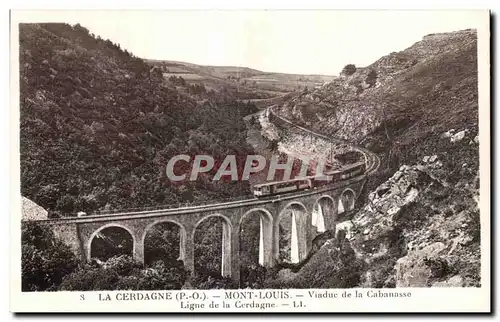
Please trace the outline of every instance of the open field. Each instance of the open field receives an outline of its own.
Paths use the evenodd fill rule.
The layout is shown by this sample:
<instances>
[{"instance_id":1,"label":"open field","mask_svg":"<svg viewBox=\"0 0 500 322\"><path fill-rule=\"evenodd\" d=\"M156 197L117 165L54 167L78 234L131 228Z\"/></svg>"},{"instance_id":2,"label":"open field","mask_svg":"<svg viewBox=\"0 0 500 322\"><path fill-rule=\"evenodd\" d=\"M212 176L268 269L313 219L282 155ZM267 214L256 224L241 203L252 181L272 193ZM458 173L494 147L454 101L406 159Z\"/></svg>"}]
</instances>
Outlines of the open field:
<instances>
[{"instance_id":1,"label":"open field","mask_svg":"<svg viewBox=\"0 0 500 322\"><path fill-rule=\"evenodd\" d=\"M204 85L207 89L220 90L224 87L235 87L242 90L256 90L272 97L299 90L306 88L310 89L319 87L328 82L332 81L337 76L321 75L306 75L265 72L245 67L229 66L205 66L182 62L153 60L147 60L147 62L161 68L167 78L174 76L181 77L187 81Z\"/></svg>"}]
</instances>

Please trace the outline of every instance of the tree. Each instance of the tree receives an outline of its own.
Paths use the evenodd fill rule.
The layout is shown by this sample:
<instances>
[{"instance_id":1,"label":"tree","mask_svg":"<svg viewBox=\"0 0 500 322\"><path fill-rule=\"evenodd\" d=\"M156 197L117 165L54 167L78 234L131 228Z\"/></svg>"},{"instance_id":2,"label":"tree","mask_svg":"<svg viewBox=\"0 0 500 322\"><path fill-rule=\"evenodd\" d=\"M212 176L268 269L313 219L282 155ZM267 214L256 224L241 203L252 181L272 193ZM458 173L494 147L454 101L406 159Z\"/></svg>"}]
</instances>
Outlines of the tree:
<instances>
[{"instance_id":1,"label":"tree","mask_svg":"<svg viewBox=\"0 0 500 322\"><path fill-rule=\"evenodd\" d=\"M252 264L248 266L240 266L240 279L241 283L240 287L244 288L248 288L257 289L263 288L266 275L266 268L260 265L256 264Z\"/></svg>"},{"instance_id":2,"label":"tree","mask_svg":"<svg viewBox=\"0 0 500 322\"><path fill-rule=\"evenodd\" d=\"M115 286L119 279L120 278L116 271L111 268L105 268L96 266L86 265L66 276L65 276L60 286L59 290L64 291L85 291L108 290L116 290Z\"/></svg>"},{"instance_id":3,"label":"tree","mask_svg":"<svg viewBox=\"0 0 500 322\"><path fill-rule=\"evenodd\" d=\"M40 188L40 189L37 193L34 199L38 204L47 209L52 209L56 208L57 201L60 194L60 190L57 184L49 184Z\"/></svg>"},{"instance_id":4,"label":"tree","mask_svg":"<svg viewBox=\"0 0 500 322\"><path fill-rule=\"evenodd\" d=\"M349 76L355 73L356 71L357 70L355 65L353 64L349 64L345 66L342 71L341 74L348 76Z\"/></svg>"},{"instance_id":5,"label":"tree","mask_svg":"<svg viewBox=\"0 0 500 322\"><path fill-rule=\"evenodd\" d=\"M195 249L195 272L203 274L212 274L217 277L221 273L222 255L222 242L223 224L222 219L215 217L210 217L198 226L194 237L196 246Z\"/></svg>"},{"instance_id":6,"label":"tree","mask_svg":"<svg viewBox=\"0 0 500 322\"><path fill-rule=\"evenodd\" d=\"M192 283L192 284L195 289L234 289L238 287L230 277L222 277L219 275L196 275Z\"/></svg>"},{"instance_id":7,"label":"tree","mask_svg":"<svg viewBox=\"0 0 500 322\"><path fill-rule=\"evenodd\" d=\"M168 264L176 262L180 251L180 229L178 225L168 222L158 224L151 228L151 229L146 236L144 241L145 247L145 261L146 265L152 264L159 260L162 260Z\"/></svg>"},{"instance_id":8,"label":"tree","mask_svg":"<svg viewBox=\"0 0 500 322\"><path fill-rule=\"evenodd\" d=\"M102 210L134 208L174 204L184 197L223 198L251 193L246 182L231 183L219 182L226 188L220 189L215 185L200 186L189 182L186 190L177 189L175 183L166 180L165 166L172 155L190 152L197 154L212 153L212 146L219 155L236 154L254 154L250 145L246 144L246 127L242 117L254 112L257 108L238 104L232 87L221 92L206 88L201 84L191 84L177 74L167 76L171 85L185 87L179 90L165 85L165 80L160 73L150 73L151 66L107 41L93 37L85 31L65 24L44 24L40 26L24 24L20 27L20 91L20 123L21 193L54 214L75 216L80 210L89 213ZM210 97L209 107L199 108L198 98L185 95L186 89L197 96ZM190 146L188 139L192 133L209 139Z\"/></svg>"},{"instance_id":9,"label":"tree","mask_svg":"<svg viewBox=\"0 0 500 322\"><path fill-rule=\"evenodd\" d=\"M177 262L177 265L172 266L168 266L162 261L157 261L149 268L142 271L137 285L137 290L178 290L182 288L189 274L184 268L182 262Z\"/></svg>"},{"instance_id":10,"label":"tree","mask_svg":"<svg viewBox=\"0 0 500 322\"><path fill-rule=\"evenodd\" d=\"M124 229L120 227L107 227L99 232L92 241L91 246L91 254L92 258L96 258L103 261L107 260L115 256L125 255L128 254L132 254L133 248L133 240L129 233Z\"/></svg>"},{"instance_id":11,"label":"tree","mask_svg":"<svg viewBox=\"0 0 500 322\"><path fill-rule=\"evenodd\" d=\"M27 222L22 224L22 236L21 241L22 245L22 249L21 253L22 257L22 291L37 291L56 290L64 276L70 273L79 265L76 257L67 246L55 238L52 232L34 222Z\"/></svg>"},{"instance_id":12,"label":"tree","mask_svg":"<svg viewBox=\"0 0 500 322\"><path fill-rule=\"evenodd\" d=\"M366 78L365 81L371 87L375 86L376 82L378 76L376 71L373 69L371 69Z\"/></svg>"}]
</instances>

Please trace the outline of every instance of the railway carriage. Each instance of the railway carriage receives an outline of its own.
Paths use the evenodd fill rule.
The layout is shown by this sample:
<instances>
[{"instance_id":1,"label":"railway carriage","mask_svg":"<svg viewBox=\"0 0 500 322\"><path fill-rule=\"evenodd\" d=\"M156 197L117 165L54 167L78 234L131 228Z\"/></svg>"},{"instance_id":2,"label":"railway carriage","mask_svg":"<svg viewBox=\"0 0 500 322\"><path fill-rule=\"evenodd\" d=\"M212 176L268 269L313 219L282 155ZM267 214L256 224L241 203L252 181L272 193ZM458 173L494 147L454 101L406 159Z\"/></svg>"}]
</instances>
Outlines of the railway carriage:
<instances>
[{"instance_id":1,"label":"railway carriage","mask_svg":"<svg viewBox=\"0 0 500 322\"><path fill-rule=\"evenodd\" d=\"M328 162L323 166L327 169L324 173L300 179L295 179L286 181L272 182L256 185L253 187L253 192L256 197L261 197L271 195L275 195L295 191L320 188L336 182L349 179L365 173L367 169L364 160L356 163L350 164L345 166L340 169L333 169L334 165ZM322 135L320 135L302 127L298 126L287 120L281 117L277 116L271 106L266 112L271 122L281 124L288 124L295 128L301 129L306 132L322 138L327 141L330 141L329 137Z\"/></svg>"},{"instance_id":2,"label":"railway carriage","mask_svg":"<svg viewBox=\"0 0 500 322\"><path fill-rule=\"evenodd\" d=\"M294 179L285 181L270 182L253 186L253 191L254 195L258 197L263 196L279 194L295 191L310 189L312 186L310 178L302 178L298 179Z\"/></svg>"},{"instance_id":3,"label":"railway carriage","mask_svg":"<svg viewBox=\"0 0 500 322\"><path fill-rule=\"evenodd\" d=\"M270 182L256 185L253 188L253 192L254 196L259 197L269 196L310 189L314 189L326 186L335 182L345 180L360 175L366 171L366 164L363 162L358 162L344 167L340 170L332 171L328 171L324 174L302 178L283 181Z\"/></svg>"},{"instance_id":4,"label":"railway carriage","mask_svg":"<svg viewBox=\"0 0 500 322\"><path fill-rule=\"evenodd\" d=\"M333 171L324 173L327 175L331 175L332 177L332 181L334 181L345 180L353 177L365 172L366 170L366 166L365 162L356 162L358 163L351 164L344 167L340 170Z\"/></svg>"},{"instance_id":5,"label":"railway carriage","mask_svg":"<svg viewBox=\"0 0 500 322\"><path fill-rule=\"evenodd\" d=\"M334 178L330 175L325 174L323 175L318 175L311 177L312 187L314 188L318 188L326 186L332 183L333 179Z\"/></svg>"}]
</instances>

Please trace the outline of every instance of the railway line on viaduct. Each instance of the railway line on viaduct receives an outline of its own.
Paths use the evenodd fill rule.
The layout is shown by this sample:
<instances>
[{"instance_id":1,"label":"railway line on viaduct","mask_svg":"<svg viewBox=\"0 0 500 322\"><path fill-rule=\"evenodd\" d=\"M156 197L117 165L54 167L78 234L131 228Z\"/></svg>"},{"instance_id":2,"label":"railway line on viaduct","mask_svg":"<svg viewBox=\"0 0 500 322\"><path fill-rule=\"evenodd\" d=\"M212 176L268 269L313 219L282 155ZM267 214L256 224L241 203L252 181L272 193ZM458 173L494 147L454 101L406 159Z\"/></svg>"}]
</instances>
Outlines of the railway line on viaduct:
<instances>
[{"instance_id":1,"label":"railway line on viaduct","mask_svg":"<svg viewBox=\"0 0 500 322\"><path fill-rule=\"evenodd\" d=\"M351 147L364 155L367 165L366 173L319 188L261 198L251 197L245 199L201 205L173 208L120 212L104 214L91 214L86 216L39 220L40 224L48 227L83 260L90 260L92 256L92 243L98 233L109 227L120 227L129 233L133 242L132 256L139 262L144 262L144 241L148 232L157 224L167 222L177 225L180 232L179 259L183 261L186 269L195 272L194 236L199 225L209 218L218 217L223 221L222 248L222 274L239 282L240 266L240 243L241 227L243 220L249 216L257 216L260 220L260 232L261 236L260 255L262 266L273 267L279 260L279 224L286 214L291 213L296 227L296 244L292 246L298 255L298 261L305 259L312 247L312 241L319 232L319 228L313 225L313 213L317 214L319 208L324 224L323 230L333 230L343 214L353 210L368 176L377 170L381 162L376 155L369 151L360 147ZM311 131L282 118L270 110L277 127L287 127L337 143L345 143Z\"/></svg>"}]
</instances>

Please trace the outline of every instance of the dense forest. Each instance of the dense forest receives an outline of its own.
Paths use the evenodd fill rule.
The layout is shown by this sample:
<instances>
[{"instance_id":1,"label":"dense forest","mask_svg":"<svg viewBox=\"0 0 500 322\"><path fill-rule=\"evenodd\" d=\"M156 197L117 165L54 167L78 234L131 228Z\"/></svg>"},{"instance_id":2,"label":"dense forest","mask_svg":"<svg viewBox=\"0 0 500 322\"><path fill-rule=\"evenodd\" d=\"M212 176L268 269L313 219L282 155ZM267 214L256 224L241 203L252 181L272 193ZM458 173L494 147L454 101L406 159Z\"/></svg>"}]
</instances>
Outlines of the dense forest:
<instances>
[{"instance_id":1,"label":"dense forest","mask_svg":"<svg viewBox=\"0 0 500 322\"><path fill-rule=\"evenodd\" d=\"M240 196L249 193L248 182L210 181L215 172L199 177L197 181L174 184L166 178L165 169L169 159L176 154L209 154L222 160L226 154L235 154L242 160L253 151L245 142L245 127L242 117L257 111L253 105L239 103L224 96L224 92L217 93L200 104L195 99L168 86L161 72L110 41L96 37L80 25L72 26L65 24L20 24L20 133L22 194L50 211L51 216L70 216L79 211L89 212L163 205Z\"/></svg>"},{"instance_id":2,"label":"dense forest","mask_svg":"<svg viewBox=\"0 0 500 322\"><path fill-rule=\"evenodd\" d=\"M254 153L246 141L246 130L243 117L257 111L255 105L240 103L238 93L227 90L216 92L188 82L164 78L160 70L146 63L118 45L94 35L80 25L56 24L20 24L20 117L21 193L49 211L49 217L74 216L80 211L91 213L126 209L200 202L243 196L250 193L248 181L211 180L222 160L229 154L236 155L240 174L247 155ZM129 235L120 228L109 228L99 233L92 246L92 263L81 264L70 250L50 232L33 223L23 223L22 246L22 289L26 291L129 289L180 289L192 272L186 272L179 258L179 228L172 224L159 224L152 229L145 241L145 265L140 265L131 258L132 242ZM232 281L221 276L222 223L213 217L202 224L195 238L195 274L189 285L195 288L233 287ZM241 242L242 262L242 286L259 288L266 272L258 264L259 220L254 218L244 222ZM200 174L197 181L172 182L167 179L165 169L169 159L176 154L207 154L214 157L216 164L212 172ZM181 163L174 172L188 172L191 165Z\"/></svg>"}]
</instances>

